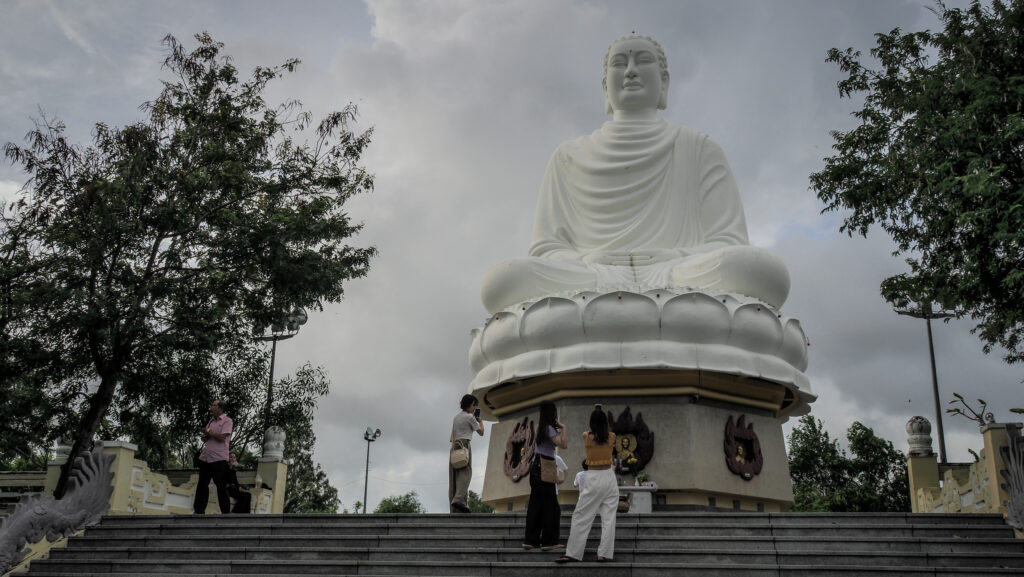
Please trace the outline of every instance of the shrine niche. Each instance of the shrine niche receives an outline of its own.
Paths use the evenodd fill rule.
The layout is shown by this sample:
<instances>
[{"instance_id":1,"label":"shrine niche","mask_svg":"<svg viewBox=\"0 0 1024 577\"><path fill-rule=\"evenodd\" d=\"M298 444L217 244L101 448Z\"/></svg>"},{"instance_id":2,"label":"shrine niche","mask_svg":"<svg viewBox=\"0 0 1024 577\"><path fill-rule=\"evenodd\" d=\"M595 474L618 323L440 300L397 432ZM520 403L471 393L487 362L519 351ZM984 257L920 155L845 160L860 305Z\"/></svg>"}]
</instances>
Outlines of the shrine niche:
<instances>
[{"instance_id":1,"label":"shrine niche","mask_svg":"<svg viewBox=\"0 0 1024 577\"><path fill-rule=\"evenodd\" d=\"M732 416L728 417L725 429L724 449L726 458L726 463L730 471L748 481L761 472L763 465L763 458L758 437L753 428L753 423L747 424L745 420L745 415L741 415L735 425Z\"/></svg>"},{"instance_id":2,"label":"shrine niche","mask_svg":"<svg viewBox=\"0 0 1024 577\"><path fill-rule=\"evenodd\" d=\"M626 461L631 457L636 457L637 461L635 471L639 472L648 464L653 456L654 444L654 435L643 420L642 413L638 413L636 419L632 417L630 409L628 405L616 419L611 411L607 413L610 429L615 435L615 449L616 469L619 474L627 474L632 472Z\"/></svg>"},{"instance_id":3,"label":"shrine niche","mask_svg":"<svg viewBox=\"0 0 1024 577\"><path fill-rule=\"evenodd\" d=\"M522 421L516 423L506 442L503 468L504 472L514 483L529 475L534 453L534 447L535 435L534 424L528 417L524 417Z\"/></svg>"}]
</instances>

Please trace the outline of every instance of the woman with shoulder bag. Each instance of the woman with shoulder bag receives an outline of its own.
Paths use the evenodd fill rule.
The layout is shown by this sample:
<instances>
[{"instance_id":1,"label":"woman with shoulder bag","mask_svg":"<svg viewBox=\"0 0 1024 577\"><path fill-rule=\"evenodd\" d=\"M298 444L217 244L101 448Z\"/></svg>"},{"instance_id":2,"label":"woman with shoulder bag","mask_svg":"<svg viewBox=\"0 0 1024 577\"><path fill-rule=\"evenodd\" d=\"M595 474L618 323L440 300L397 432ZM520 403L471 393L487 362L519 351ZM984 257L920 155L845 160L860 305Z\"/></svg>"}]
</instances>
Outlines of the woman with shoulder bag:
<instances>
[{"instance_id":1,"label":"woman with shoulder bag","mask_svg":"<svg viewBox=\"0 0 1024 577\"><path fill-rule=\"evenodd\" d=\"M560 520L561 512L556 493L557 472L554 458L556 447L567 448L566 427L558 421L556 405L551 401L542 401L539 406L539 416L534 451L534 459L530 469L530 484L531 490L527 512L525 534L523 549L539 548L546 551L564 548L559 542Z\"/></svg>"},{"instance_id":2,"label":"woman with shoulder bag","mask_svg":"<svg viewBox=\"0 0 1024 577\"><path fill-rule=\"evenodd\" d=\"M603 411L601 405L596 405L590 417L590 429L583 434L587 470L586 481L580 488L580 494L572 518L571 528L565 555L555 560L559 563L582 561L586 543L595 515L601 514L601 534L597 562L611 561L614 554L615 526L619 497L617 480L612 465L612 457L616 434L610 432L607 416Z\"/></svg>"},{"instance_id":3,"label":"woman with shoulder bag","mask_svg":"<svg viewBox=\"0 0 1024 577\"><path fill-rule=\"evenodd\" d=\"M467 503L468 488L472 477L470 442L474 432L482 436L484 432L484 427L479 415L478 401L475 396L467 394L462 397L460 404L461 410L453 419L449 466L449 500L451 513L470 513Z\"/></svg>"}]
</instances>

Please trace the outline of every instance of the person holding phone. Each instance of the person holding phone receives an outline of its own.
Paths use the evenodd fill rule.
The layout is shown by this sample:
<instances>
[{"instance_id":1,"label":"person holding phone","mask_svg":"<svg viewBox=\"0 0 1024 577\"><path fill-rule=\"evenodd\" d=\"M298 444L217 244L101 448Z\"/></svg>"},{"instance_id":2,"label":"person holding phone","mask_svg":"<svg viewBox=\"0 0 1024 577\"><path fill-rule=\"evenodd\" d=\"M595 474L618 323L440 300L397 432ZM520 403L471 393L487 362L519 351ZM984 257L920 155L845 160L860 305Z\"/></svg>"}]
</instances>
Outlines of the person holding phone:
<instances>
[{"instance_id":1,"label":"person holding phone","mask_svg":"<svg viewBox=\"0 0 1024 577\"><path fill-rule=\"evenodd\" d=\"M460 448L469 448L471 439L474 432L482 436L484 432L484 426L480 416L480 411L477 398L469 394L465 394L460 401L461 411L454 417L450 439L451 445L450 452ZM470 452L470 461L466 466L458 469L454 468L449 459L449 500L451 513L471 513L467 504L468 490L472 475L471 456Z\"/></svg>"},{"instance_id":2,"label":"person holding phone","mask_svg":"<svg viewBox=\"0 0 1024 577\"><path fill-rule=\"evenodd\" d=\"M619 500L617 480L612 466L615 441L615 434L610 431L608 417L598 403L590 415L590 429L582 434L586 458L584 463L588 470L585 482L580 484L580 494L573 514L568 542L565 555L555 560L558 563L577 562L582 560L587 539L595 516L599 514L601 518L601 535L598 550L597 562L611 561L614 555L614 547L617 507Z\"/></svg>"},{"instance_id":3,"label":"person holding phone","mask_svg":"<svg viewBox=\"0 0 1024 577\"><path fill-rule=\"evenodd\" d=\"M227 478L229 467L230 438L233 430L233 422L226 413L227 404L222 400L217 398L210 404L209 413L211 418L207 424L200 432L200 437L204 444L202 451L198 458L199 477L196 485L193 508L194 514L200 515L206 512L209 496L209 486L211 479L216 488L219 506L222 514L230 513L231 506L227 486Z\"/></svg>"},{"instance_id":4,"label":"person holding phone","mask_svg":"<svg viewBox=\"0 0 1024 577\"><path fill-rule=\"evenodd\" d=\"M542 461L549 460L553 466L556 447L567 448L566 426L558 421L557 408L554 402L546 400L539 403L539 416L534 451L534 458L530 471L530 483L531 491L528 504L525 533L523 548L528 550L536 548L546 551L564 549L559 540L561 510L558 501L555 482L545 482L542 477Z\"/></svg>"}]
</instances>

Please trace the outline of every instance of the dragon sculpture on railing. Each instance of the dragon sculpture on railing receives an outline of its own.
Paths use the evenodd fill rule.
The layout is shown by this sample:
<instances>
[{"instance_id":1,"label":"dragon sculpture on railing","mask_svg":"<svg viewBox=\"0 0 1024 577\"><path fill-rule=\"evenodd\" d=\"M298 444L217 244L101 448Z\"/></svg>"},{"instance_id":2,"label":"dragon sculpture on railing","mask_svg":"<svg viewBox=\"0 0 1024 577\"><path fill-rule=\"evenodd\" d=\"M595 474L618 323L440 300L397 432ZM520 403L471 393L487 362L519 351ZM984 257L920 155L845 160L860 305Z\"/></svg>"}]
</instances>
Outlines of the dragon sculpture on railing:
<instances>
[{"instance_id":1,"label":"dragon sculpture on railing","mask_svg":"<svg viewBox=\"0 0 1024 577\"><path fill-rule=\"evenodd\" d=\"M1024 441L1017 426L1012 425L1007 427L1008 446L999 448L1006 468L999 472L1007 483L1000 483L1001 488L1009 494L1010 499L1004 503L1007 509L1007 523L1019 531L1024 530Z\"/></svg>"},{"instance_id":2,"label":"dragon sculpture on railing","mask_svg":"<svg viewBox=\"0 0 1024 577\"><path fill-rule=\"evenodd\" d=\"M59 499L39 493L24 496L13 508L9 514L0 517L0 573L5 572L23 559L26 553L23 549L27 544L38 542L44 537L53 542L97 523L107 510L110 496L113 490L112 481L114 476L109 467L115 455L104 455L102 447L98 447L91 452L83 452L75 459L67 490L63 498Z\"/></svg>"}]
</instances>

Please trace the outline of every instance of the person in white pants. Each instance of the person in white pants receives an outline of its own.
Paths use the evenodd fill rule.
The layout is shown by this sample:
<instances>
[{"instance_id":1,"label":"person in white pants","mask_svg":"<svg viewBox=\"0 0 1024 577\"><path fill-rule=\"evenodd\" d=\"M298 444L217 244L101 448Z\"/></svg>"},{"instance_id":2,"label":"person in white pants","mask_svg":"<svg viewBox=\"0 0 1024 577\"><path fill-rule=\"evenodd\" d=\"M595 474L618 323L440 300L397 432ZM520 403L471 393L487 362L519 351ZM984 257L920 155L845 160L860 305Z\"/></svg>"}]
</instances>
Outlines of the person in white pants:
<instances>
[{"instance_id":1,"label":"person in white pants","mask_svg":"<svg viewBox=\"0 0 1024 577\"><path fill-rule=\"evenodd\" d=\"M609 430L607 417L600 405L596 405L590 417L590 430L583 435L588 470L585 483L581 490L572 518L570 533L564 556L555 560L559 563L582 561L588 535L594 519L598 513L601 517L601 535L597 558L598 562L611 561L614 555L615 526L619 497L617 480L612 465L612 455L615 437Z\"/></svg>"}]
</instances>

